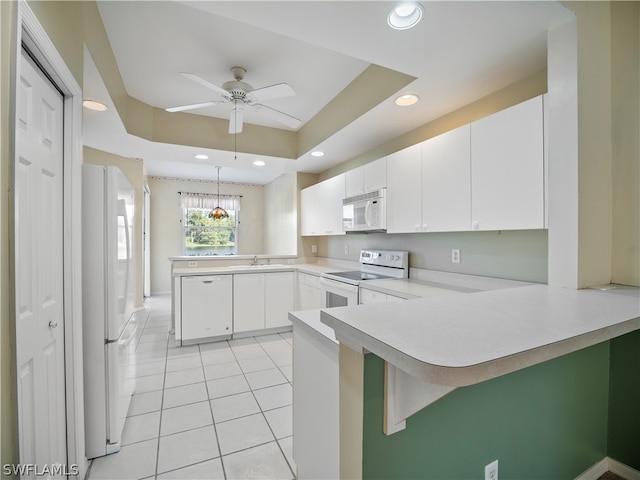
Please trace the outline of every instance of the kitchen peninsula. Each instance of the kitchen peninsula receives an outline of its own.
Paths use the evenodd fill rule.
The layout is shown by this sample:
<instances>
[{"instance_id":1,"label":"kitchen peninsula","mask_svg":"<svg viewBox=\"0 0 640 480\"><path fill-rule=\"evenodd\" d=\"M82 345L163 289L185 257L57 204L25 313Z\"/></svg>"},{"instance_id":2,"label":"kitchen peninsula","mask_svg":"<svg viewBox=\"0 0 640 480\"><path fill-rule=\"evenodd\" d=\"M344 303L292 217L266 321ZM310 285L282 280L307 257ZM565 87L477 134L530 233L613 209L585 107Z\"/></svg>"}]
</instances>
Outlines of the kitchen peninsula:
<instances>
[{"instance_id":1,"label":"kitchen peninsula","mask_svg":"<svg viewBox=\"0 0 640 480\"><path fill-rule=\"evenodd\" d=\"M498 457L507 478L529 478L525 474L535 472L539 477L562 468L566 478L574 478L606 455L610 401L618 401L620 372L619 358L635 354L640 343L640 289L628 287L575 290L537 285L418 300L397 304L384 304L322 310L321 321L332 328L340 345L340 476L347 478L469 478L481 475L482 467ZM562 457L551 470L538 458L541 452L552 466L553 455ZM594 442L603 452L592 451Z\"/></svg>"}]
</instances>

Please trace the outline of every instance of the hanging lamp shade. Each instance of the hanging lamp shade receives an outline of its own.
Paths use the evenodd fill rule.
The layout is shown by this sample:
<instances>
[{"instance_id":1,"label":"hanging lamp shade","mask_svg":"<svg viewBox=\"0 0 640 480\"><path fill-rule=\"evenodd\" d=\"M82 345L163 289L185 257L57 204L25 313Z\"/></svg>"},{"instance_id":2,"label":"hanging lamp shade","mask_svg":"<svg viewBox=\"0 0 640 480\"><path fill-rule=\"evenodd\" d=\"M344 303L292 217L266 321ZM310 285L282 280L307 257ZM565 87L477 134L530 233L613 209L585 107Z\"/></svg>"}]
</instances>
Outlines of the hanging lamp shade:
<instances>
[{"instance_id":1,"label":"hanging lamp shade","mask_svg":"<svg viewBox=\"0 0 640 480\"><path fill-rule=\"evenodd\" d=\"M219 206L217 206L217 207L210 211L208 217L216 219L214 220L219 220L224 218L228 218L229 216L228 212Z\"/></svg>"},{"instance_id":2,"label":"hanging lamp shade","mask_svg":"<svg viewBox=\"0 0 640 480\"><path fill-rule=\"evenodd\" d=\"M209 218L214 218L215 220L219 220L224 218L228 218L229 216L228 212L218 205L220 205L220 194L219 190L220 184L220 168L218 165L217 170L217 192L218 206L211 210L208 215Z\"/></svg>"}]
</instances>

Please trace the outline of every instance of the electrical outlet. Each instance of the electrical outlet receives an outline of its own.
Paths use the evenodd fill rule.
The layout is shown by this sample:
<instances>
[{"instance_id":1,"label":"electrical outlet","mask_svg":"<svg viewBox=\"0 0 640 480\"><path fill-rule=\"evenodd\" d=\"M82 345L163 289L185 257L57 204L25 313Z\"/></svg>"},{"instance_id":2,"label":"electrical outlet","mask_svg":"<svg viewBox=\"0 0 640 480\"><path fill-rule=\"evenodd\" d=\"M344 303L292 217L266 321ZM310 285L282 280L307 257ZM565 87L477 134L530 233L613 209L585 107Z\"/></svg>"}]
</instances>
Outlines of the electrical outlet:
<instances>
[{"instance_id":1,"label":"electrical outlet","mask_svg":"<svg viewBox=\"0 0 640 480\"><path fill-rule=\"evenodd\" d=\"M317 252L317 246L316 244L312 244L311 247L311 252L312 254L316 254Z\"/></svg>"},{"instance_id":2,"label":"electrical outlet","mask_svg":"<svg viewBox=\"0 0 640 480\"><path fill-rule=\"evenodd\" d=\"M461 254L460 249L452 249L451 252L451 262L455 264L460 264L461 256Z\"/></svg>"},{"instance_id":3,"label":"electrical outlet","mask_svg":"<svg viewBox=\"0 0 640 480\"><path fill-rule=\"evenodd\" d=\"M485 480L498 480L498 461L497 459L485 466Z\"/></svg>"},{"instance_id":4,"label":"electrical outlet","mask_svg":"<svg viewBox=\"0 0 640 480\"><path fill-rule=\"evenodd\" d=\"M197 267L198 263L195 261L189 261L188 263L188 267Z\"/></svg>"},{"instance_id":5,"label":"electrical outlet","mask_svg":"<svg viewBox=\"0 0 640 480\"><path fill-rule=\"evenodd\" d=\"M349 245L344 245L344 255L348 255L349 253Z\"/></svg>"}]
</instances>

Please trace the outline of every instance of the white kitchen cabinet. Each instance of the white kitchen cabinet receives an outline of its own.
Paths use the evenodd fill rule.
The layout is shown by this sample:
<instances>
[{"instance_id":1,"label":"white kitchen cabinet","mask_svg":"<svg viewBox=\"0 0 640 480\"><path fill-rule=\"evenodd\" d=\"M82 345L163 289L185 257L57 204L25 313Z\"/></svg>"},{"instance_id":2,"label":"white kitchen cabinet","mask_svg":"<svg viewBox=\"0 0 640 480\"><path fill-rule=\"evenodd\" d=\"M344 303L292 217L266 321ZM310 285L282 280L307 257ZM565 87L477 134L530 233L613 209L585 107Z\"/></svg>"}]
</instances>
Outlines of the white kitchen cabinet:
<instances>
[{"instance_id":1,"label":"white kitchen cabinet","mask_svg":"<svg viewBox=\"0 0 640 480\"><path fill-rule=\"evenodd\" d=\"M542 97L536 97L475 122L471 124L471 165L472 171L471 182L472 230L544 229L544 172L543 149L543 108Z\"/></svg>"},{"instance_id":2,"label":"white kitchen cabinet","mask_svg":"<svg viewBox=\"0 0 640 480\"><path fill-rule=\"evenodd\" d=\"M301 234L309 236L328 235L337 235L344 234L342 222L342 201L345 196L345 174L343 173L311 186L301 191Z\"/></svg>"},{"instance_id":3,"label":"white kitchen cabinet","mask_svg":"<svg viewBox=\"0 0 640 480\"><path fill-rule=\"evenodd\" d=\"M322 308L322 300L319 276L298 272L297 275L298 279L297 286L297 300L296 309L301 310L309 310Z\"/></svg>"},{"instance_id":4,"label":"white kitchen cabinet","mask_svg":"<svg viewBox=\"0 0 640 480\"><path fill-rule=\"evenodd\" d=\"M233 275L233 292L234 320L233 333L264 329L265 305L265 282L263 273L254 273L250 274L237 274Z\"/></svg>"},{"instance_id":5,"label":"white kitchen cabinet","mask_svg":"<svg viewBox=\"0 0 640 480\"><path fill-rule=\"evenodd\" d=\"M232 275L212 275L210 276L195 276L182 278L181 325L181 341L188 341L232 334L233 330L233 313L232 308L233 302Z\"/></svg>"},{"instance_id":6,"label":"white kitchen cabinet","mask_svg":"<svg viewBox=\"0 0 640 480\"><path fill-rule=\"evenodd\" d=\"M278 327L289 326L288 312L294 310L294 272L273 272L269 273L233 274L234 333L238 333Z\"/></svg>"},{"instance_id":7,"label":"white kitchen cabinet","mask_svg":"<svg viewBox=\"0 0 640 480\"><path fill-rule=\"evenodd\" d=\"M417 232L421 231L421 217L422 205L421 144L417 144L390 155L387 158L387 233L398 233Z\"/></svg>"},{"instance_id":8,"label":"white kitchen cabinet","mask_svg":"<svg viewBox=\"0 0 640 480\"><path fill-rule=\"evenodd\" d=\"M264 328L273 328L277 327L290 326L291 322L288 318L288 312L294 310L295 298L295 284L294 282L295 276L294 272L274 272L265 274L265 305Z\"/></svg>"},{"instance_id":9,"label":"white kitchen cabinet","mask_svg":"<svg viewBox=\"0 0 640 480\"><path fill-rule=\"evenodd\" d=\"M315 210L315 193L317 189L316 185L304 189L300 191L301 205L301 213L300 217L301 221L301 236L307 236L317 235L320 234L316 232L317 222Z\"/></svg>"},{"instance_id":10,"label":"white kitchen cabinet","mask_svg":"<svg viewBox=\"0 0 640 480\"><path fill-rule=\"evenodd\" d=\"M352 196L386 187L387 185L386 175L387 175L386 167L387 161L385 157L348 171L345 174L345 197Z\"/></svg>"},{"instance_id":11,"label":"white kitchen cabinet","mask_svg":"<svg viewBox=\"0 0 640 480\"><path fill-rule=\"evenodd\" d=\"M422 143L422 232L440 232L469 231L471 227L471 154L470 147L471 133L470 124L458 128L427 140Z\"/></svg>"}]
</instances>

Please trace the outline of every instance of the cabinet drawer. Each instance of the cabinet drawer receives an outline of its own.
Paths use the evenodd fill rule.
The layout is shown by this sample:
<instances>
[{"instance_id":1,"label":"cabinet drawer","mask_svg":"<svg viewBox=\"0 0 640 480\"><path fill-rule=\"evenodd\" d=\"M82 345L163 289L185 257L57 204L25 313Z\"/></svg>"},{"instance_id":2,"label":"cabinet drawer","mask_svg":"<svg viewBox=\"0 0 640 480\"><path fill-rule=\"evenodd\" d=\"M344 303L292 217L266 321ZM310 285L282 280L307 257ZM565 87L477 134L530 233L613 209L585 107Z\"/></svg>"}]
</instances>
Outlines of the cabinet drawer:
<instances>
[{"instance_id":1,"label":"cabinet drawer","mask_svg":"<svg viewBox=\"0 0 640 480\"><path fill-rule=\"evenodd\" d=\"M299 283L313 287L318 288L320 288L319 278L321 278L318 276L304 273L298 272L298 279Z\"/></svg>"}]
</instances>

